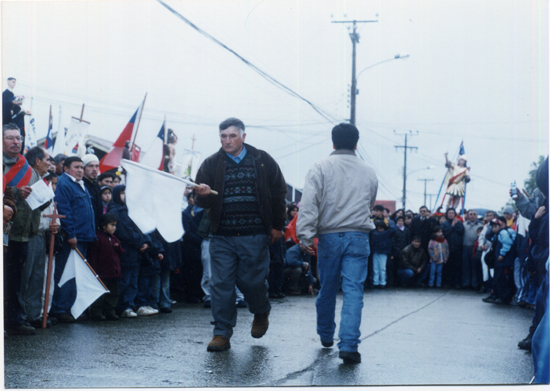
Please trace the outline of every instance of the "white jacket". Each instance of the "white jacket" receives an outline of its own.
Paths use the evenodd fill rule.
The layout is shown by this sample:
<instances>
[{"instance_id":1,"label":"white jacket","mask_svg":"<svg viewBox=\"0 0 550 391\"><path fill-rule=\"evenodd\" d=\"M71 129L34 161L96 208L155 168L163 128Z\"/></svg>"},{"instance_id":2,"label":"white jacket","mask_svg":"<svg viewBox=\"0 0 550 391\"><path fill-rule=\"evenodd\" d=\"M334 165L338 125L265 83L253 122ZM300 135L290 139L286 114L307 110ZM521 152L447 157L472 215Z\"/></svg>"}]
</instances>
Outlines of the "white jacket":
<instances>
[{"instance_id":1,"label":"white jacket","mask_svg":"<svg viewBox=\"0 0 550 391\"><path fill-rule=\"evenodd\" d=\"M314 238L321 234L339 232L354 231L369 232L375 228L374 224L370 218L370 210L374 205L376 198L378 183L374 169L357 157L353 151L347 150L336 150L329 156L317 161L307 173L300 206L297 223L297 238L306 245L311 245Z\"/></svg>"}]
</instances>

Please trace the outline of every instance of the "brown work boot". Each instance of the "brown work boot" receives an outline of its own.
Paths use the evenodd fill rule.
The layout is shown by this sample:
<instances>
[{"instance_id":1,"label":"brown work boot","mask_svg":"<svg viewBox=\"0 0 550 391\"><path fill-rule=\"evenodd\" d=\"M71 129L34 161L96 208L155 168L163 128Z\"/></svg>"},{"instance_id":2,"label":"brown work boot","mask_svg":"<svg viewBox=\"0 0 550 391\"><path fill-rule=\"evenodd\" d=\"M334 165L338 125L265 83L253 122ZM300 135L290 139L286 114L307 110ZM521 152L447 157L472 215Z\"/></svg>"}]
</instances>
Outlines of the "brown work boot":
<instances>
[{"instance_id":1,"label":"brown work boot","mask_svg":"<svg viewBox=\"0 0 550 391\"><path fill-rule=\"evenodd\" d=\"M207 351L212 352L219 351L223 351L227 350L231 347L229 338L226 337L221 335L215 335L208 345L207 347Z\"/></svg>"},{"instance_id":2,"label":"brown work boot","mask_svg":"<svg viewBox=\"0 0 550 391\"><path fill-rule=\"evenodd\" d=\"M268 311L263 314L254 314L254 319L252 325L251 333L252 337L256 338L260 338L265 334L267 330L269 325L269 321L268 319L270 312L271 311Z\"/></svg>"}]
</instances>

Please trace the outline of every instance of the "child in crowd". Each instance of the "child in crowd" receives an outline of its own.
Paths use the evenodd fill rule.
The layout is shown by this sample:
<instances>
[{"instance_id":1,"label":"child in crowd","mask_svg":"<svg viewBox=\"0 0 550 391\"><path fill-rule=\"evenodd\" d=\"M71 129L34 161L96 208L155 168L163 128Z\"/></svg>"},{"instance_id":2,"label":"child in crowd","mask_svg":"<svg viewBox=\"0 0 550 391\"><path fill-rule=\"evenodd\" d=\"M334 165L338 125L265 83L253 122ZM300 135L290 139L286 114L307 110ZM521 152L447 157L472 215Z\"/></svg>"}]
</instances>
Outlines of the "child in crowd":
<instances>
[{"instance_id":1,"label":"child in crowd","mask_svg":"<svg viewBox=\"0 0 550 391\"><path fill-rule=\"evenodd\" d=\"M87 257L90 264L94 270L99 276L110 292L99 297L90 307L91 316L92 320L100 321L107 320L118 320L119 318L116 313L119 297L119 281L121 277L121 268L119 256L125 253L120 241L114 236L117 226L118 218L113 214L108 213L101 216L99 223L99 228L96 234L98 240L90 244Z\"/></svg>"},{"instance_id":2,"label":"child in crowd","mask_svg":"<svg viewBox=\"0 0 550 391\"><path fill-rule=\"evenodd\" d=\"M449 256L449 246L443 235L441 228L442 227L436 226L433 231L434 232L428 246L428 250L430 258L430 274L428 286L433 288L435 279L435 285L437 288L441 288L441 283L443 264L446 263Z\"/></svg>"},{"instance_id":3,"label":"child in crowd","mask_svg":"<svg viewBox=\"0 0 550 391\"><path fill-rule=\"evenodd\" d=\"M106 214L108 209L108 205L111 201L112 195L112 190L110 186L102 186L100 192L102 203L102 214Z\"/></svg>"},{"instance_id":4,"label":"child in crowd","mask_svg":"<svg viewBox=\"0 0 550 391\"><path fill-rule=\"evenodd\" d=\"M419 286L422 286L423 282L426 278L428 274L428 260L425 252L421 247L422 238L419 236L414 236L411 243L404 248L401 252L397 272L402 286L409 286L415 283Z\"/></svg>"},{"instance_id":5,"label":"child in crowd","mask_svg":"<svg viewBox=\"0 0 550 391\"><path fill-rule=\"evenodd\" d=\"M391 240L395 232L394 230L390 230L385 222L377 220L375 224L376 229L370 232L370 245L373 256L373 286L376 288L384 288L386 285L386 266L388 255L391 255Z\"/></svg>"}]
</instances>

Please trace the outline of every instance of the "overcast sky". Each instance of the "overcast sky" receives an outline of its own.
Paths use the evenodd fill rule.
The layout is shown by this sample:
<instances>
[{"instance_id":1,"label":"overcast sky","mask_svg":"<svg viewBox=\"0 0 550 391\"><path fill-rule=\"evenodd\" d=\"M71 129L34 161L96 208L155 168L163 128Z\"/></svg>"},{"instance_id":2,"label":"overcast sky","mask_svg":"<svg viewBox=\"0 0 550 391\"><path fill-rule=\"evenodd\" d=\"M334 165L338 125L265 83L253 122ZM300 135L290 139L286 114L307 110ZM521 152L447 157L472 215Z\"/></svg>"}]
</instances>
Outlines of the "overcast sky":
<instances>
[{"instance_id":1,"label":"overcast sky","mask_svg":"<svg viewBox=\"0 0 550 391\"><path fill-rule=\"evenodd\" d=\"M417 210L423 202L424 182L418 180L426 177L428 193L437 194L445 173L444 152L454 159L463 139L472 177L467 189L466 207L501 208L507 202L510 183L515 179L522 185L533 161L548 153L548 1L524 0L414 0L356 1L314 0L188 0L167 2L174 10L285 86L314 104L329 116L329 121L303 101L277 88L235 56L182 21L157 1L2 2L2 57L4 89L7 77L17 77L16 95L24 95L27 109L33 96L33 110L39 138L46 135L50 104L54 114L54 131L68 125L71 116L79 116L82 104L86 104L84 119L90 121L90 134L114 141L147 93L147 98L137 142L145 151L160 129L164 117L179 137L179 149L191 148L193 134L196 138L194 148L206 157L219 149L218 124L227 117L236 116L247 124L247 142L270 153L280 165L288 182L300 188L312 162L331 153L330 132L335 123L349 120L349 87L351 80L351 42L345 24L333 24L333 20L375 20L379 22L358 24L357 72L398 55L410 54L410 58L388 61L366 70L358 77L357 118L361 145L380 178L379 199L396 200L401 207L403 150L393 148L404 143L404 132L413 132L407 143L419 149L408 153L407 207Z\"/></svg>"}]
</instances>

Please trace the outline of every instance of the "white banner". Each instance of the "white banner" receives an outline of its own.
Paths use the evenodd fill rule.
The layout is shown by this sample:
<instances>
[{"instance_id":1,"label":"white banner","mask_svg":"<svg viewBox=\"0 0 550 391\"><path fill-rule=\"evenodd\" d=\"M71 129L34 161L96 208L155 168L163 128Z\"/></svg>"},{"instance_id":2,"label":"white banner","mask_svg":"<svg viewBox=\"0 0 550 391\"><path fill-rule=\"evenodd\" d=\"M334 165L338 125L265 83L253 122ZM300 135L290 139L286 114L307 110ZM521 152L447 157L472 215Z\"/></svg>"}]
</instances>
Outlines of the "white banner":
<instances>
[{"instance_id":1,"label":"white banner","mask_svg":"<svg viewBox=\"0 0 550 391\"><path fill-rule=\"evenodd\" d=\"M82 141L87 134L89 124L85 122L82 122L72 116L70 125L66 135L65 136L65 143L64 154L69 155L71 154L72 150L77 144L81 139Z\"/></svg>"},{"instance_id":2,"label":"white banner","mask_svg":"<svg viewBox=\"0 0 550 391\"><path fill-rule=\"evenodd\" d=\"M186 186L190 183L175 176L143 165L138 163L123 159L121 165L127 171L125 197L130 217L143 233L149 233L157 229L164 239L170 243L177 241L183 236L184 230L182 225L181 206Z\"/></svg>"}]
</instances>

